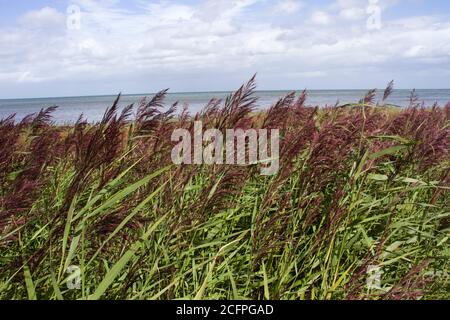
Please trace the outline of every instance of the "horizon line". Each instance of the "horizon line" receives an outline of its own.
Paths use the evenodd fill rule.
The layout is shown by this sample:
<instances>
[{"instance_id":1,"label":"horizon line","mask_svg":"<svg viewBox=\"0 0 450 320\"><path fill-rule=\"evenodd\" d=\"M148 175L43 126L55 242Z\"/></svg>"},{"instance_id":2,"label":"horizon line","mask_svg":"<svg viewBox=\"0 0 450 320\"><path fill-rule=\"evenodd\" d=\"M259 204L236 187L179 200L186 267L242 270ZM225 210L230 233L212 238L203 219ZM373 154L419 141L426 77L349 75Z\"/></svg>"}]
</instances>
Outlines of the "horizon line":
<instances>
[{"instance_id":1,"label":"horizon line","mask_svg":"<svg viewBox=\"0 0 450 320\"><path fill-rule=\"evenodd\" d=\"M3 98L0 97L0 101L5 100L22 100L43 99L72 98L95 97L116 97L120 94L122 96L151 96L156 94L159 92L153 92L151 93L130 93L124 94L120 93L116 94L95 94L81 95L59 96L52 96L30 97L25 97ZM255 90L254 93L263 92L301 92L306 90L306 92L319 91L366 91L373 90L368 88L362 89L358 89L352 88L354 89L295 89ZM230 94L238 90L214 90L212 91L187 91L167 92L168 95L181 94L194 94L217 93L221 94L223 93ZM392 91L432 90L450 90L450 88L396 88ZM379 92L382 92L386 89L375 89Z\"/></svg>"}]
</instances>

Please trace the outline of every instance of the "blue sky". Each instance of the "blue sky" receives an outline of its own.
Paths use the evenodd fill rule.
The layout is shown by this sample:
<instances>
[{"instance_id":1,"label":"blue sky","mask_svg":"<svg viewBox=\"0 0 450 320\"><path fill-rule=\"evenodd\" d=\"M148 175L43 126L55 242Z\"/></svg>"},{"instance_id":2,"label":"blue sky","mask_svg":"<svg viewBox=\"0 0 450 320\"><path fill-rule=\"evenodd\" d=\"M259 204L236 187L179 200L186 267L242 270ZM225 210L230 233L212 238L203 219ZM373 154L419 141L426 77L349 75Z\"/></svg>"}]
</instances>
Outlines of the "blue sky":
<instances>
[{"instance_id":1,"label":"blue sky","mask_svg":"<svg viewBox=\"0 0 450 320\"><path fill-rule=\"evenodd\" d=\"M18 1L0 0L0 98L88 95L123 93L150 93L169 86L172 92L189 91L233 90L257 72L258 89L331 89L383 87L393 78L397 88L450 88L450 0L187 0L183 1L105 0L50 0ZM69 6L76 9L75 13L67 11Z\"/></svg>"}]
</instances>

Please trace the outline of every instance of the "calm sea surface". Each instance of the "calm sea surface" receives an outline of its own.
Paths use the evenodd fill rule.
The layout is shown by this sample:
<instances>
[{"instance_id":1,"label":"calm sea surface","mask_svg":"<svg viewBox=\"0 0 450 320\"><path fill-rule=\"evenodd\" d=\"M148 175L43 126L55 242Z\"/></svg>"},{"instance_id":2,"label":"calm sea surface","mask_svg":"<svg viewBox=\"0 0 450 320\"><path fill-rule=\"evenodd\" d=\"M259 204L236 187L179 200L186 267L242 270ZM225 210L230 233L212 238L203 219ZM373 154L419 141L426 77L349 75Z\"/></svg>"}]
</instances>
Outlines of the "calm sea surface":
<instances>
[{"instance_id":1,"label":"calm sea surface","mask_svg":"<svg viewBox=\"0 0 450 320\"><path fill-rule=\"evenodd\" d=\"M110 106L114 100L116 96L87 96L82 97L41 98L31 99L10 99L0 100L0 119L4 118L12 114L16 114L16 120L20 120L26 115L37 112L42 108L55 105L58 106L58 110L53 114L55 122L60 123L68 123L75 122L82 113L91 123L100 120L106 108ZM341 103L357 102L366 94L367 90L312 90L308 92L307 105L322 106L329 105L333 105L338 101ZM177 101L181 104L188 103L190 113L193 114L201 110L211 98L223 98L230 93L224 92L208 92L206 93L176 93L168 94L166 100L166 104L170 105ZM450 101L450 89L428 90L416 90L420 101L424 101L426 105L431 105L436 102L442 106ZM260 91L255 94L259 97L258 104L258 108L265 109L274 103L278 99L288 93L288 91ZM410 90L394 90L387 103L403 106L408 106ZM122 108L132 103L138 103L144 96L151 97L151 94L144 95L125 95L121 97L120 106ZM382 95L382 90L378 94L377 99L380 100Z\"/></svg>"}]
</instances>

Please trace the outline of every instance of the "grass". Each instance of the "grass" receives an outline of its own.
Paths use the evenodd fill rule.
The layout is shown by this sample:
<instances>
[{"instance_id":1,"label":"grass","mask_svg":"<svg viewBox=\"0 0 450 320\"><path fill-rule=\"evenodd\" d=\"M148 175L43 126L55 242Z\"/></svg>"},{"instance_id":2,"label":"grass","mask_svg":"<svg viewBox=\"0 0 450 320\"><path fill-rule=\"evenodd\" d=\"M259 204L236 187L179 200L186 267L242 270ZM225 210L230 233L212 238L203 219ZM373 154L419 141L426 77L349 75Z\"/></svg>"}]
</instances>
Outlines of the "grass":
<instances>
[{"instance_id":1,"label":"grass","mask_svg":"<svg viewBox=\"0 0 450 320\"><path fill-rule=\"evenodd\" d=\"M51 121L52 107L16 123L12 116L0 122L0 299L364 299L449 299L450 214L449 205L449 160L450 106L422 107L412 95L410 108L397 109L382 103L374 104L372 91L358 103L344 106L313 108L305 105L306 94L286 96L265 112L254 113L253 79L224 101L212 100L204 110L193 118L184 111L176 115L174 106L163 108L166 90L137 106L118 111L119 96L100 123L89 125L80 118L73 126L56 126ZM279 174L261 177L258 166L196 165L174 166L171 161L171 132L176 128L192 129L194 119L202 119L204 128L279 128L281 133ZM382 272L379 287L367 287L370 266L378 266ZM68 289L75 278L67 269L79 268L80 289ZM134 109L136 113L135 121L128 121ZM392 83L386 91L385 99L392 89Z\"/></svg>"}]
</instances>

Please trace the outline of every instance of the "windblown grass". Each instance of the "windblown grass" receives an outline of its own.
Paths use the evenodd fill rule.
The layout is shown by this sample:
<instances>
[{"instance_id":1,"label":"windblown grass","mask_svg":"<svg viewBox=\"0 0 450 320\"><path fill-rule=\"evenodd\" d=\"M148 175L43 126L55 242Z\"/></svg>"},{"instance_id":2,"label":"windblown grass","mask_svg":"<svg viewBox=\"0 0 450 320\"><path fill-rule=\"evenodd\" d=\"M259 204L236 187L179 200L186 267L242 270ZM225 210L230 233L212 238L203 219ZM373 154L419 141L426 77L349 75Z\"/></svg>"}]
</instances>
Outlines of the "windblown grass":
<instances>
[{"instance_id":1,"label":"windblown grass","mask_svg":"<svg viewBox=\"0 0 450 320\"><path fill-rule=\"evenodd\" d=\"M81 117L72 127L59 127L51 123L52 107L17 122L12 116L0 122L0 299L394 299L450 299L448 268L450 251L449 163L450 104L426 108L412 95L410 108L394 111L383 103L375 105L373 91L357 104L317 109L305 105L306 94L286 96L265 112L254 115L254 78L224 101L212 100L201 113L191 117L186 111L176 114L176 105L164 109L164 90L148 101L118 111L119 96L100 123L89 125ZM193 119L201 119L205 128L279 128L281 133L280 172L275 176L261 177L257 166L197 165L172 166L170 155L173 144L170 140L172 130L180 127L193 130ZM367 268L372 265L382 267L381 288L367 288ZM80 290L68 290L67 283L72 281L66 269L74 265L81 269L81 286ZM128 120L136 108L135 121ZM390 83L384 98L393 90Z\"/></svg>"}]
</instances>

